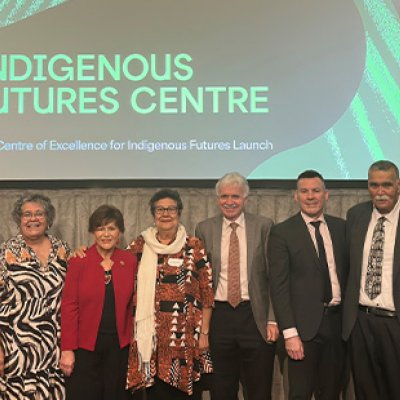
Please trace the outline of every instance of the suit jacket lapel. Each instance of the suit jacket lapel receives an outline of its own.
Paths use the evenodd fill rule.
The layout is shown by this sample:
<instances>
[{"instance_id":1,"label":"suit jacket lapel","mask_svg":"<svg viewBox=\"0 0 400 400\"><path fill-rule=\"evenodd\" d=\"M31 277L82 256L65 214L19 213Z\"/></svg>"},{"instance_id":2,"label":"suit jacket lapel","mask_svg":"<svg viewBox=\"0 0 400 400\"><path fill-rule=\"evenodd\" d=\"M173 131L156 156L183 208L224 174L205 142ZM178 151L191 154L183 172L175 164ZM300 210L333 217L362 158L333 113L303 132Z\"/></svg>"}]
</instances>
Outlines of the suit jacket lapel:
<instances>
[{"instance_id":1,"label":"suit jacket lapel","mask_svg":"<svg viewBox=\"0 0 400 400\"><path fill-rule=\"evenodd\" d=\"M251 215L244 213L245 223L246 236L247 252L247 268L248 282L250 283L251 279L252 263L253 263L254 247L256 241L255 232L257 231L256 226L257 221L254 220Z\"/></svg>"},{"instance_id":2,"label":"suit jacket lapel","mask_svg":"<svg viewBox=\"0 0 400 400\"><path fill-rule=\"evenodd\" d=\"M358 220L355 225L356 231L352 231L351 234L354 235L354 243L352 243L352 251L354 251L354 265L357 267L356 276L361 276L361 272L363 259L363 255L365 240L366 235L371 218L372 212L372 205L371 207L371 212L365 213L361 213Z\"/></svg>"},{"instance_id":3,"label":"suit jacket lapel","mask_svg":"<svg viewBox=\"0 0 400 400\"><path fill-rule=\"evenodd\" d=\"M302 243L302 244L307 250L308 254L311 254L317 268L320 268L320 262L318 256L318 254L309 230L300 212L295 216L295 222L294 229L298 232L297 236Z\"/></svg>"},{"instance_id":4,"label":"suit jacket lapel","mask_svg":"<svg viewBox=\"0 0 400 400\"><path fill-rule=\"evenodd\" d=\"M397 227L395 243L394 251L393 266L393 285L396 279L400 269L400 215Z\"/></svg>"},{"instance_id":5,"label":"suit jacket lapel","mask_svg":"<svg viewBox=\"0 0 400 400\"><path fill-rule=\"evenodd\" d=\"M222 228L222 223L223 219L222 216L218 216L214 221L212 228L213 247L214 245L215 247L212 254L213 256L212 264L214 273L213 277L215 288L217 287L221 269L221 250Z\"/></svg>"}]
</instances>

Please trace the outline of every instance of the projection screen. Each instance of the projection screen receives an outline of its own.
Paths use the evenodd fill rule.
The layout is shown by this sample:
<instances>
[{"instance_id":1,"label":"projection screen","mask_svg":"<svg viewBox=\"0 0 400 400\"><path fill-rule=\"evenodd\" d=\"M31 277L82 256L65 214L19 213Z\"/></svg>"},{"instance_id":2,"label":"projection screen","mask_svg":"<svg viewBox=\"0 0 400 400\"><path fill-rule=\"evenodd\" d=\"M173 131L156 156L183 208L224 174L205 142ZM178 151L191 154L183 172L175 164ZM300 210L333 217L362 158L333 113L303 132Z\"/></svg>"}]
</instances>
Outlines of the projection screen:
<instances>
[{"instance_id":1,"label":"projection screen","mask_svg":"<svg viewBox=\"0 0 400 400\"><path fill-rule=\"evenodd\" d=\"M0 7L0 173L1 180L104 179L214 179L228 171L237 170L252 179L292 179L305 168L318 169L327 179L348 180L365 179L368 166L375 160L385 158L400 164L400 0L302 0L192 0L131 0L54 0L50 1L2 1Z\"/></svg>"}]
</instances>

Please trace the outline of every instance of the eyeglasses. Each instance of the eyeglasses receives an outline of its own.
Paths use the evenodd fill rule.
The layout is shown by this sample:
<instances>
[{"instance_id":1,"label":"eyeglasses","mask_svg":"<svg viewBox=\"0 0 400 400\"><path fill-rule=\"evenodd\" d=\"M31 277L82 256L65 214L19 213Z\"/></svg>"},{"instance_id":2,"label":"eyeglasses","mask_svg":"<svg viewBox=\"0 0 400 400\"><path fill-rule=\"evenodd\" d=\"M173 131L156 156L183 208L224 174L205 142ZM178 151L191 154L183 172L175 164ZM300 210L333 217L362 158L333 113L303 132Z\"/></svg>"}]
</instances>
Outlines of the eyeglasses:
<instances>
[{"instance_id":1,"label":"eyeglasses","mask_svg":"<svg viewBox=\"0 0 400 400\"><path fill-rule=\"evenodd\" d=\"M24 212L21 214L22 218L27 220L30 219L34 218L37 219L44 219L46 215L47 214L43 211L37 211L33 213L31 212Z\"/></svg>"},{"instance_id":2,"label":"eyeglasses","mask_svg":"<svg viewBox=\"0 0 400 400\"><path fill-rule=\"evenodd\" d=\"M155 206L154 211L156 215L162 215L166 212L168 214L173 215L177 214L178 208L177 206L171 206L167 207L156 207Z\"/></svg>"}]
</instances>

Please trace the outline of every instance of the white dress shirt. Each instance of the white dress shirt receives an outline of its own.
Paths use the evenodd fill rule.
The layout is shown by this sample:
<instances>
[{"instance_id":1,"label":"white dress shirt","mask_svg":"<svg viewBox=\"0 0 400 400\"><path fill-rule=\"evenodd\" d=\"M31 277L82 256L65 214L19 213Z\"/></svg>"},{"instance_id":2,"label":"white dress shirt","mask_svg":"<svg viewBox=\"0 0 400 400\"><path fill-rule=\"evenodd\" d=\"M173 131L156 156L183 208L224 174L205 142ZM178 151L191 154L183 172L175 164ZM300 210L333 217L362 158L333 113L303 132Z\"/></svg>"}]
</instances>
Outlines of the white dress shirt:
<instances>
[{"instance_id":1,"label":"white dress shirt","mask_svg":"<svg viewBox=\"0 0 400 400\"><path fill-rule=\"evenodd\" d=\"M239 241L240 263L240 275L241 297L242 300L249 300L247 266L247 243L245 221L243 212L235 221L231 221L223 217L221 244L221 269L217 289L215 295L215 300L222 301L227 301L228 287L228 265L229 251L230 237L232 230L230 226L231 222L236 222L238 225L236 231Z\"/></svg>"},{"instance_id":2,"label":"white dress shirt","mask_svg":"<svg viewBox=\"0 0 400 400\"><path fill-rule=\"evenodd\" d=\"M394 250L397 229L399 217L400 205L400 198L391 212L387 214L383 215L375 208L373 210L364 243L362 267L360 286L360 290L359 303L364 306L377 307L393 311L395 311L393 296L393 272ZM368 261L374 228L378 220L382 215L386 218L384 225L385 235L383 251L382 274L381 293L373 299L369 298L365 291L365 283L368 266Z\"/></svg>"}]
</instances>

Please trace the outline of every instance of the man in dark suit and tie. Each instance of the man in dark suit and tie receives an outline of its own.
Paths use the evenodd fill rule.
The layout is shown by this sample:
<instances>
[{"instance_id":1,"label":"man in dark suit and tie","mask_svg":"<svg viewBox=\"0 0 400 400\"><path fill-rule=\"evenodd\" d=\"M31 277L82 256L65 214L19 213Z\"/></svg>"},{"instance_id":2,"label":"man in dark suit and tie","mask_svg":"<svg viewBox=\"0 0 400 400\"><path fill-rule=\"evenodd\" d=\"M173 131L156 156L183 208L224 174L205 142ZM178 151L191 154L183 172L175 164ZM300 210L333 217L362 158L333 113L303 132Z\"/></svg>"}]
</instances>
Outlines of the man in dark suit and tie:
<instances>
[{"instance_id":1,"label":"man in dark suit and tie","mask_svg":"<svg viewBox=\"0 0 400 400\"><path fill-rule=\"evenodd\" d=\"M267 400L271 398L271 390L275 348L274 344L279 334L270 304L267 256L267 243L272 221L267 218L251 214L244 211L249 191L248 183L244 177L235 172L227 174L219 180L216 186L217 197L221 215L200 222L196 228L196 234L203 242L212 264L215 295L215 306L212 316L210 330L210 346L214 369L211 390L212 400L236 400L238 396L239 377L245 387L248 400Z\"/></svg>"},{"instance_id":2,"label":"man in dark suit and tie","mask_svg":"<svg viewBox=\"0 0 400 400\"><path fill-rule=\"evenodd\" d=\"M356 395L358 399L368 400L385 399L400 399L400 225L399 221L400 203L399 198L400 184L398 167L390 161L383 160L371 164L368 173L368 188L372 201L359 204L349 210L347 216L347 237L350 255L350 269L344 305L343 332L344 339L348 340Z\"/></svg>"},{"instance_id":3,"label":"man in dark suit and tie","mask_svg":"<svg viewBox=\"0 0 400 400\"><path fill-rule=\"evenodd\" d=\"M300 212L272 228L270 237L268 254L270 266L271 295L278 324L284 335L285 347L288 355L289 399L311 399L313 393L317 399L338 399L342 388L345 359L344 343L341 338L341 301L343 295L347 264L344 220L322 213L328 197L323 178L317 171L307 170L300 174L297 180L297 187L294 196L300 207Z\"/></svg>"}]
</instances>

